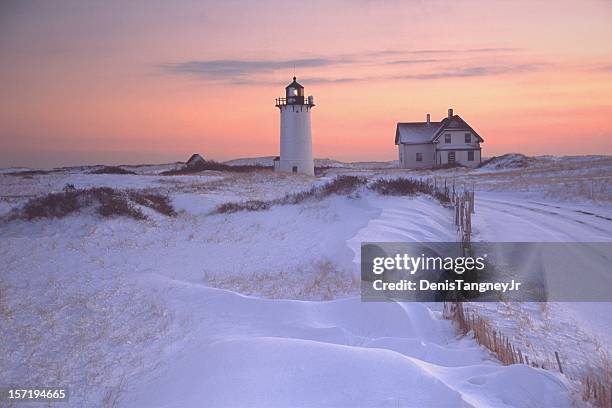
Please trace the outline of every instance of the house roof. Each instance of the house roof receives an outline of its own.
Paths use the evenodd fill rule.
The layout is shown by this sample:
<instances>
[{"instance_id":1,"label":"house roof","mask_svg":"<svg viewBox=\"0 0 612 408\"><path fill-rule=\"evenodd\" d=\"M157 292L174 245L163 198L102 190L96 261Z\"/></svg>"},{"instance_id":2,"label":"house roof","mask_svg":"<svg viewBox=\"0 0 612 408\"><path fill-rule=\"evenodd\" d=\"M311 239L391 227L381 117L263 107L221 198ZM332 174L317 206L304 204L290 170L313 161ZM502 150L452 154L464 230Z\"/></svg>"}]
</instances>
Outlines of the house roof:
<instances>
[{"instance_id":1,"label":"house roof","mask_svg":"<svg viewBox=\"0 0 612 408\"><path fill-rule=\"evenodd\" d=\"M395 144L419 144L434 143L445 130L468 130L477 137L479 142L484 142L481 136L458 115L444 118L439 122L414 122L398 123L396 129Z\"/></svg>"},{"instance_id":2,"label":"house roof","mask_svg":"<svg viewBox=\"0 0 612 408\"><path fill-rule=\"evenodd\" d=\"M396 133L395 144L416 144L431 143L441 125L441 122L406 122L397 124Z\"/></svg>"}]
</instances>

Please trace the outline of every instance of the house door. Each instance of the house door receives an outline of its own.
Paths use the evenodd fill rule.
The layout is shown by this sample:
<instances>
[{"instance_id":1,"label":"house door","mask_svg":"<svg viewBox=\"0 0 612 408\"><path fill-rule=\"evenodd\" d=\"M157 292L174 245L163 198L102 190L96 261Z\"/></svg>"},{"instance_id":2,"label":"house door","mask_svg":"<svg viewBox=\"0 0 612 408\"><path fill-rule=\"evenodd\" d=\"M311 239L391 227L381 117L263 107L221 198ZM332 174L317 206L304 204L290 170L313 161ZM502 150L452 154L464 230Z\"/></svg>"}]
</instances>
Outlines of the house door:
<instances>
[{"instance_id":1,"label":"house door","mask_svg":"<svg viewBox=\"0 0 612 408\"><path fill-rule=\"evenodd\" d=\"M455 163L455 152L453 151L449 152L448 153L448 163Z\"/></svg>"},{"instance_id":2,"label":"house door","mask_svg":"<svg viewBox=\"0 0 612 408\"><path fill-rule=\"evenodd\" d=\"M298 169L298 168L297 166L293 166L292 169L292 173L297 173Z\"/></svg>"}]
</instances>

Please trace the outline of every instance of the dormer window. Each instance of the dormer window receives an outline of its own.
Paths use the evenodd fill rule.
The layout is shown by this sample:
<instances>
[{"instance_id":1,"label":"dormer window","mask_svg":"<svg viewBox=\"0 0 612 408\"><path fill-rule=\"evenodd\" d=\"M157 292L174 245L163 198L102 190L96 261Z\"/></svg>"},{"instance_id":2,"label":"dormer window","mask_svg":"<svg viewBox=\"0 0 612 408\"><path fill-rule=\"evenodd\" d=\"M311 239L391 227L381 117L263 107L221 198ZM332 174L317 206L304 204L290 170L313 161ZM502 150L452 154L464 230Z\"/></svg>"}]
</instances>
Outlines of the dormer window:
<instances>
[{"instance_id":1,"label":"dormer window","mask_svg":"<svg viewBox=\"0 0 612 408\"><path fill-rule=\"evenodd\" d=\"M445 142L446 144L450 144L451 142L451 135L450 133L446 133L445 136Z\"/></svg>"}]
</instances>

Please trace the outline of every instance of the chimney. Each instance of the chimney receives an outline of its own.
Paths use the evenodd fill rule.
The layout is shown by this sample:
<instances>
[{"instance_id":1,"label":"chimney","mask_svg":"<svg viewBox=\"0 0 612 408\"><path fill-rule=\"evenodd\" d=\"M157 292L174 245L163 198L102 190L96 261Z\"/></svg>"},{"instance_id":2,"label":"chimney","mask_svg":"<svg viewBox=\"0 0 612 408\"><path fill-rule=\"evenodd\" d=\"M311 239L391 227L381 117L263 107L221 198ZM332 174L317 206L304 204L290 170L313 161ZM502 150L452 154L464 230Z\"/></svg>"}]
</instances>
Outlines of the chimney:
<instances>
[{"instance_id":1,"label":"chimney","mask_svg":"<svg viewBox=\"0 0 612 408\"><path fill-rule=\"evenodd\" d=\"M426 116L426 123L429 124L430 124L430 116L429 112Z\"/></svg>"},{"instance_id":2,"label":"chimney","mask_svg":"<svg viewBox=\"0 0 612 408\"><path fill-rule=\"evenodd\" d=\"M454 109L450 108L448 110L448 118L451 118L453 115L453 110Z\"/></svg>"}]
</instances>

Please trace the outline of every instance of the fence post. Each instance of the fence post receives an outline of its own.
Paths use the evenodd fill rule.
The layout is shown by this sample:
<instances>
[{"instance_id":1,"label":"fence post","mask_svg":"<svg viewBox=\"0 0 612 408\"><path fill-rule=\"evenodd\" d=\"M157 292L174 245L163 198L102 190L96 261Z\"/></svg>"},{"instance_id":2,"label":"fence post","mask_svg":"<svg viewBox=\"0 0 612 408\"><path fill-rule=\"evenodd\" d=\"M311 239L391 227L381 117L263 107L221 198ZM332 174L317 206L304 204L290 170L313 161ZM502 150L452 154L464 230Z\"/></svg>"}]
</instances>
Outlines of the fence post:
<instances>
[{"instance_id":1,"label":"fence post","mask_svg":"<svg viewBox=\"0 0 612 408\"><path fill-rule=\"evenodd\" d=\"M473 210L473 199L474 198L470 197L470 209L468 212L468 230L469 234L468 239L468 243L471 242L472 226L472 219L471 215Z\"/></svg>"},{"instance_id":2,"label":"fence post","mask_svg":"<svg viewBox=\"0 0 612 408\"><path fill-rule=\"evenodd\" d=\"M455 222L456 226L459 226L459 220L460 222L459 215L459 201L458 197L455 197L453 192L453 199L455 207Z\"/></svg>"},{"instance_id":3,"label":"fence post","mask_svg":"<svg viewBox=\"0 0 612 408\"><path fill-rule=\"evenodd\" d=\"M555 350L555 355L558 365L560 373L564 374L563 373L563 371L559 356L558 352L556 351Z\"/></svg>"},{"instance_id":4,"label":"fence post","mask_svg":"<svg viewBox=\"0 0 612 408\"><path fill-rule=\"evenodd\" d=\"M475 195L473 190L471 193L471 213L475 213Z\"/></svg>"}]
</instances>

